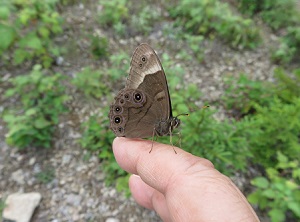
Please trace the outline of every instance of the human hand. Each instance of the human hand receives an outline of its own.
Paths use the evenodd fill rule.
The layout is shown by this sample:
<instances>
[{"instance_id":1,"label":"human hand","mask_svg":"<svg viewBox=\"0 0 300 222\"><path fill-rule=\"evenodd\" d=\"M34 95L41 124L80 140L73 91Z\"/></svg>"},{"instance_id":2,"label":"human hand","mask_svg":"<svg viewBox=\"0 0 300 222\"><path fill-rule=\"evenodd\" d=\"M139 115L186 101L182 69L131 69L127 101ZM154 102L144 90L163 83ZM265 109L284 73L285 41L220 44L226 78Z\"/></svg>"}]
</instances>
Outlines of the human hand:
<instances>
[{"instance_id":1,"label":"human hand","mask_svg":"<svg viewBox=\"0 0 300 222\"><path fill-rule=\"evenodd\" d=\"M154 142L153 146L153 150L149 155L149 150L152 145L152 141L136 139L132 139L117 137L113 143L113 149L115 157L118 163L123 169L132 174L129 180L129 185L132 195L137 202L146 208L153 209L159 214L163 221L192 221L202 222L214 221L247 222L260 221L244 196L228 177L216 170L211 162L205 159L193 155L176 147L177 154L175 154L171 146Z\"/></svg>"}]
</instances>

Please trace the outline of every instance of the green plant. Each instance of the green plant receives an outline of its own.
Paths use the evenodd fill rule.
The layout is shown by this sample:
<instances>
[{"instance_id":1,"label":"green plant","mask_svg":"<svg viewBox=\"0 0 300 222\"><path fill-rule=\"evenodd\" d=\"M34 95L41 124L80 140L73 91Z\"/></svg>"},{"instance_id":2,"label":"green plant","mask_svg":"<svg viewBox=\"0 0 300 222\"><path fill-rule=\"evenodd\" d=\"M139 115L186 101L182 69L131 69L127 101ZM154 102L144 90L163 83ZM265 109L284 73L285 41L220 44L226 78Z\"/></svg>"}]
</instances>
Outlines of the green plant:
<instances>
[{"instance_id":1,"label":"green plant","mask_svg":"<svg viewBox=\"0 0 300 222\"><path fill-rule=\"evenodd\" d=\"M277 151L280 151L289 158L292 158L299 155L300 151L299 139L300 125L300 99L296 98L289 104L285 103L276 97L275 96L269 106L254 105L257 112L253 119L255 128L258 133L250 138L250 143L251 151L255 157L253 161L262 165L266 167L270 166L274 166L276 164L275 155Z\"/></svg>"},{"instance_id":2,"label":"green plant","mask_svg":"<svg viewBox=\"0 0 300 222\"><path fill-rule=\"evenodd\" d=\"M120 22L118 22L113 25L113 28L117 35L122 36L122 37L126 36L127 32L127 26L123 23L119 21Z\"/></svg>"},{"instance_id":3,"label":"green plant","mask_svg":"<svg viewBox=\"0 0 300 222\"><path fill-rule=\"evenodd\" d=\"M225 78L226 89L223 98L222 96L224 105L227 110L231 110L232 114L236 117L240 117L255 111L254 104L259 104L266 105L270 103L270 95L272 94L270 85L265 82L257 81L250 80L245 74L241 74L238 79L234 77L229 77Z\"/></svg>"},{"instance_id":4,"label":"green plant","mask_svg":"<svg viewBox=\"0 0 300 222\"><path fill-rule=\"evenodd\" d=\"M2 213L6 206L5 202L1 197L0 200L0 218L2 221Z\"/></svg>"},{"instance_id":5,"label":"green plant","mask_svg":"<svg viewBox=\"0 0 300 222\"><path fill-rule=\"evenodd\" d=\"M117 23L125 20L128 16L127 0L114 0L108 1L104 0L100 0L99 2L102 7L103 7L101 12L99 16L99 20L100 24L107 26L112 26Z\"/></svg>"},{"instance_id":6,"label":"green plant","mask_svg":"<svg viewBox=\"0 0 300 222\"><path fill-rule=\"evenodd\" d=\"M246 112L244 117L238 122L233 124L236 126L240 125L242 127L237 131L245 140L251 163L260 165L267 175L255 178L251 183L256 187L256 191L249 195L248 198L251 203L256 204L263 210L267 211L272 221L276 222L285 221L287 216L289 221L295 218L299 219L300 213L298 205L300 198L299 184L300 182L300 172L299 168L300 158L299 154L300 152L299 135L300 129L300 102L299 95L300 73L298 69L294 71L295 76L288 75L281 69L277 69L275 72L276 81L274 83L264 84L254 81L250 81L244 76L236 81L230 81L226 83L230 85L226 92L225 103L229 104L228 108L237 107L236 104L240 104L239 110L242 110L251 105L251 109L256 112ZM227 96L235 94L239 95L226 101Z\"/></svg>"},{"instance_id":7,"label":"green plant","mask_svg":"<svg viewBox=\"0 0 300 222\"><path fill-rule=\"evenodd\" d=\"M133 14L131 18L130 19L130 25L132 28L134 30L139 33L145 34L145 35L149 34L153 27L154 22L158 21L160 19L160 15L158 11L154 8L148 5L141 5L144 6L137 10L138 12Z\"/></svg>"},{"instance_id":8,"label":"green plant","mask_svg":"<svg viewBox=\"0 0 300 222\"><path fill-rule=\"evenodd\" d=\"M284 102L290 104L288 103L293 103L294 99L300 97L300 69L297 69L293 71L293 75L288 75L282 68L279 68L275 69L274 74L277 80L274 84L273 86L273 90L278 97Z\"/></svg>"},{"instance_id":9,"label":"green plant","mask_svg":"<svg viewBox=\"0 0 300 222\"><path fill-rule=\"evenodd\" d=\"M35 176L37 179L38 180L43 183L46 184L52 181L55 177L55 172L53 168L47 168L47 169L43 171L36 174Z\"/></svg>"},{"instance_id":10,"label":"green plant","mask_svg":"<svg viewBox=\"0 0 300 222\"><path fill-rule=\"evenodd\" d=\"M214 163L215 167L223 173L230 175L237 170L245 170L248 162L247 160L252 157L252 153L248 152L249 146L246 135L249 133L248 129L252 123L247 121L239 122L233 120L231 121L225 121L219 122L213 117L214 111L210 108L191 113L189 117L184 118L181 131L182 135L182 144L185 150L194 154L208 159Z\"/></svg>"},{"instance_id":11,"label":"green plant","mask_svg":"<svg viewBox=\"0 0 300 222\"><path fill-rule=\"evenodd\" d=\"M204 39L204 36L200 35L193 35L185 34L184 37L184 39L187 43L189 47L192 51L194 56L192 57L196 58L199 62L202 62L204 58L204 51L201 46L202 43Z\"/></svg>"},{"instance_id":12,"label":"green plant","mask_svg":"<svg viewBox=\"0 0 300 222\"><path fill-rule=\"evenodd\" d=\"M107 117L107 110L105 110L102 117L91 116L88 121L82 124L82 127L84 131L81 140L80 138L80 143L82 147L90 151L99 152L98 156L102 162L103 170L106 174L105 180L106 184L110 185L116 183L119 191L124 191L128 194L128 187L127 183L124 183L124 180L128 179L126 172L119 167L115 160L111 149L113 140L115 136L109 128L109 121Z\"/></svg>"},{"instance_id":13,"label":"green plant","mask_svg":"<svg viewBox=\"0 0 300 222\"><path fill-rule=\"evenodd\" d=\"M235 117L241 117L248 115L251 124L248 129L251 134L247 135L251 153L254 157L253 161L267 167L276 165L275 157L276 151L280 151L289 157L296 156L300 149L297 145L300 128L300 114L299 110L300 100L298 99L300 94L299 87L300 82L299 75L299 70L294 71L295 77L291 77L285 73L281 68L274 71L277 82L268 84L255 81L251 81L243 75L237 80L230 79L226 82L228 86L223 100L225 104L225 108L233 111Z\"/></svg>"},{"instance_id":14,"label":"green plant","mask_svg":"<svg viewBox=\"0 0 300 222\"><path fill-rule=\"evenodd\" d=\"M40 1L36 0L29 1L25 0L15 0L10 2L6 1L0 4L0 55L8 61L12 61L7 55L5 58L4 54L9 48L13 48L13 60L14 64L18 65L22 63L26 60L38 59L45 67L49 67L53 61L53 56L59 56L59 49L53 44L52 36L62 32L62 19L56 9L57 0Z\"/></svg>"},{"instance_id":15,"label":"green plant","mask_svg":"<svg viewBox=\"0 0 300 222\"><path fill-rule=\"evenodd\" d=\"M300 27L299 29L300 21L300 16L297 5L296 0L240 0L239 3L239 7L241 11L248 14L252 16L257 14L274 30L281 30L281 34L282 33L286 33L279 38L279 46L273 49L272 55L272 59L276 62L283 64L287 64L299 56L300 50ZM283 28L284 32L282 32Z\"/></svg>"},{"instance_id":16,"label":"green plant","mask_svg":"<svg viewBox=\"0 0 300 222\"><path fill-rule=\"evenodd\" d=\"M94 57L95 55L96 59L107 58L108 56L108 39L104 37L92 36L90 37L91 43L91 51Z\"/></svg>"},{"instance_id":17,"label":"green plant","mask_svg":"<svg viewBox=\"0 0 300 222\"><path fill-rule=\"evenodd\" d=\"M169 9L171 17L175 18L178 26L184 27L185 31L195 35L202 35L213 38L217 37L227 42L234 47L240 47L253 48L258 45L260 39L258 31L252 20L240 17L233 14L228 5L217 0L207 0L203 1L191 0L184 0L179 2L176 6L172 5Z\"/></svg>"},{"instance_id":18,"label":"green plant","mask_svg":"<svg viewBox=\"0 0 300 222\"><path fill-rule=\"evenodd\" d=\"M126 173L128 174L126 176L118 177L116 180L116 188L118 192L122 192L124 193L126 197L130 197L130 195L131 193L129 188L128 185L130 174Z\"/></svg>"},{"instance_id":19,"label":"green plant","mask_svg":"<svg viewBox=\"0 0 300 222\"><path fill-rule=\"evenodd\" d=\"M294 0L240 0L238 6L242 12L252 16L252 15L259 14L261 17L269 26L275 30L289 26L293 26L298 23L299 25L299 14L297 10L296 1Z\"/></svg>"},{"instance_id":20,"label":"green plant","mask_svg":"<svg viewBox=\"0 0 300 222\"><path fill-rule=\"evenodd\" d=\"M111 68L110 68L106 70L107 74L111 79L113 81L115 81L128 74L129 66L128 54L127 54L124 52L120 52L120 53L112 55L110 57Z\"/></svg>"},{"instance_id":21,"label":"green plant","mask_svg":"<svg viewBox=\"0 0 300 222\"><path fill-rule=\"evenodd\" d=\"M288 211L292 213L295 218L300 219L300 210L299 206L300 198L300 164L299 159L290 159L279 151L277 151L277 162L276 166L266 169L267 177L257 177L251 181L251 184L255 186L256 190L248 196L248 200L253 204L257 204L260 208L267 211L270 217L272 222L277 222L286 221L286 214Z\"/></svg>"},{"instance_id":22,"label":"green plant","mask_svg":"<svg viewBox=\"0 0 300 222\"><path fill-rule=\"evenodd\" d=\"M42 147L50 147L53 133L54 133L55 127L59 122L59 115L67 110L63 103L69 98L65 93L65 89L62 84L63 76L57 73L56 74L46 73L43 72L40 65L36 65L30 74L16 77L10 80L12 87L5 92L5 96L15 99L19 99L19 105L11 108L4 114L3 118L7 125L9 130L6 139L8 144L17 146L19 148L24 148L30 145Z\"/></svg>"},{"instance_id":23,"label":"green plant","mask_svg":"<svg viewBox=\"0 0 300 222\"><path fill-rule=\"evenodd\" d=\"M286 64L290 62L294 59L300 57L300 27L298 26L296 27L288 27L287 30L287 34L281 37L280 40L280 44L278 49L274 50L273 55L272 53L272 58L274 61L279 63Z\"/></svg>"},{"instance_id":24,"label":"green plant","mask_svg":"<svg viewBox=\"0 0 300 222\"><path fill-rule=\"evenodd\" d=\"M90 69L92 68L86 67L81 72L77 73L72 82L75 86L87 96L89 97L93 97L99 99L105 95L110 91L105 83L105 79L107 79L107 75L104 74L103 71L94 70Z\"/></svg>"},{"instance_id":25,"label":"green plant","mask_svg":"<svg viewBox=\"0 0 300 222\"><path fill-rule=\"evenodd\" d=\"M112 143L114 136L109 130L109 123L106 116L104 117L91 116L88 121L87 121L82 124L82 129L84 130L81 140L80 138L80 143L82 147L88 149L86 150L95 151L101 150L101 153L100 158L104 158L105 160L106 156L108 159L113 157L111 152L110 151Z\"/></svg>"}]
</instances>

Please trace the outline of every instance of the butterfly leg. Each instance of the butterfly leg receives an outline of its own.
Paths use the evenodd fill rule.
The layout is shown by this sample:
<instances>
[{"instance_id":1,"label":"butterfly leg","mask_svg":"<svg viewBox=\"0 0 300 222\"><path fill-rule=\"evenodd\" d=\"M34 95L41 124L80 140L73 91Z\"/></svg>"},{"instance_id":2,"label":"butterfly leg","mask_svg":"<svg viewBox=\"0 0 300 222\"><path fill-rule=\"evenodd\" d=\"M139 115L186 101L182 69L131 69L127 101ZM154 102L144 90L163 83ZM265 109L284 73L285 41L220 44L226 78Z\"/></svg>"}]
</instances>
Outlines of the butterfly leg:
<instances>
[{"instance_id":1,"label":"butterfly leg","mask_svg":"<svg viewBox=\"0 0 300 222\"><path fill-rule=\"evenodd\" d=\"M156 136L155 131L156 131L154 127L152 137L152 143L151 148L149 152L150 154L152 150L153 149L154 141L154 136Z\"/></svg>"},{"instance_id":2,"label":"butterfly leg","mask_svg":"<svg viewBox=\"0 0 300 222\"><path fill-rule=\"evenodd\" d=\"M178 144L179 144L180 149L182 144L181 143L181 138L182 140L181 136L181 132L179 132L175 134L178 135L179 138L177 142L175 143Z\"/></svg>"},{"instance_id":3,"label":"butterfly leg","mask_svg":"<svg viewBox=\"0 0 300 222\"><path fill-rule=\"evenodd\" d=\"M177 153L172 142L172 133L171 126L169 130L170 136L170 143L172 146L172 147L174 151L176 155Z\"/></svg>"}]
</instances>

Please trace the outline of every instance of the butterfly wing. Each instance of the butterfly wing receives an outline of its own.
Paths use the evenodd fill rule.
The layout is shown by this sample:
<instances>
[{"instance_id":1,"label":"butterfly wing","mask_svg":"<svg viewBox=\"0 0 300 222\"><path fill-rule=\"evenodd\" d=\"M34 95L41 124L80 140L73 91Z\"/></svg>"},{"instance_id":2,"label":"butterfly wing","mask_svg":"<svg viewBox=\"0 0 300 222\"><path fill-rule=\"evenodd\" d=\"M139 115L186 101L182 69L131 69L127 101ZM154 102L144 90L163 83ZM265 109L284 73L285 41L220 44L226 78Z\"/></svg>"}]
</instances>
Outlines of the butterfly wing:
<instances>
[{"instance_id":1,"label":"butterfly wing","mask_svg":"<svg viewBox=\"0 0 300 222\"><path fill-rule=\"evenodd\" d=\"M130 71L126 84L125 89L118 94L111 110L115 109L116 105L123 109L121 114L119 114L114 111L110 115L112 128L117 136L121 136L137 138L144 138L153 136L156 126L161 122L167 122L172 115L171 104L166 77L163 69L158 57L152 48L146 44L141 44L134 52L131 60ZM122 118L122 124L118 123L116 126L115 116ZM160 132L163 134L168 134L168 127ZM142 97L141 101L137 101L138 97Z\"/></svg>"}]
</instances>

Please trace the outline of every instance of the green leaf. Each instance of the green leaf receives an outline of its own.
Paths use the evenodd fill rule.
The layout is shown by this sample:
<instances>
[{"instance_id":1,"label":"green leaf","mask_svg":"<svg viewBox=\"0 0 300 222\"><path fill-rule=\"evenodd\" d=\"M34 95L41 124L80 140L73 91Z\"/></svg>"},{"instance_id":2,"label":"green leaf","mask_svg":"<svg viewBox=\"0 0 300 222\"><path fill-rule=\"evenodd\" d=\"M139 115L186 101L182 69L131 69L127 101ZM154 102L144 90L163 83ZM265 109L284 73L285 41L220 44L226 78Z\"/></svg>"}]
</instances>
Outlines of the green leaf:
<instances>
[{"instance_id":1,"label":"green leaf","mask_svg":"<svg viewBox=\"0 0 300 222\"><path fill-rule=\"evenodd\" d=\"M300 186L294 182L290 180L287 180L285 183L287 188L290 190L295 190Z\"/></svg>"},{"instance_id":2,"label":"green leaf","mask_svg":"<svg viewBox=\"0 0 300 222\"><path fill-rule=\"evenodd\" d=\"M280 210L282 209L275 209L277 208L270 210L268 213L271 218L271 221L274 222L281 222L285 220L285 215L284 211Z\"/></svg>"},{"instance_id":3,"label":"green leaf","mask_svg":"<svg viewBox=\"0 0 300 222\"><path fill-rule=\"evenodd\" d=\"M43 27L41 27L38 31L40 35L44 38L48 38L50 34L50 32L47 28Z\"/></svg>"},{"instance_id":4,"label":"green leaf","mask_svg":"<svg viewBox=\"0 0 300 222\"><path fill-rule=\"evenodd\" d=\"M282 152L278 151L277 154L277 158L280 163L287 163L288 162L288 158L284 155L283 156Z\"/></svg>"},{"instance_id":5,"label":"green leaf","mask_svg":"<svg viewBox=\"0 0 300 222\"><path fill-rule=\"evenodd\" d=\"M0 8L0 19L7 20L10 15L10 11L9 8L2 5Z\"/></svg>"},{"instance_id":6,"label":"green leaf","mask_svg":"<svg viewBox=\"0 0 300 222\"><path fill-rule=\"evenodd\" d=\"M287 205L290 210L293 211L293 212L296 216L300 218L300 211L299 202L292 201L294 202L287 202Z\"/></svg>"},{"instance_id":7,"label":"green leaf","mask_svg":"<svg viewBox=\"0 0 300 222\"><path fill-rule=\"evenodd\" d=\"M7 114L3 116L3 120L7 123L12 122L15 120L15 116L11 114Z\"/></svg>"},{"instance_id":8,"label":"green leaf","mask_svg":"<svg viewBox=\"0 0 300 222\"><path fill-rule=\"evenodd\" d=\"M265 189L262 193L265 197L270 198L272 199L276 197L276 192L274 190L268 189L266 191Z\"/></svg>"},{"instance_id":9,"label":"green leaf","mask_svg":"<svg viewBox=\"0 0 300 222\"><path fill-rule=\"evenodd\" d=\"M254 192L250 194L247 196L248 201L253 204L255 204L259 203L260 200L262 196L261 197L260 192Z\"/></svg>"},{"instance_id":10,"label":"green leaf","mask_svg":"<svg viewBox=\"0 0 300 222\"><path fill-rule=\"evenodd\" d=\"M14 63L17 64L17 65L22 63L25 59L29 58L30 54L26 51L22 49L17 49L16 51L15 49L14 56Z\"/></svg>"},{"instance_id":11,"label":"green leaf","mask_svg":"<svg viewBox=\"0 0 300 222\"><path fill-rule=\"evenodd\" d=\"M251 181L251 184L257 186L257 187L265 189L266 188L269 186L269 183L267 179L263 177L257 177Z\"/></svg>"},{"instance_id":12,"label":"green leaf","mask_svg":"<svg viewBox=\"0 0 300 222\"><path fill-rule=\"evenodd\" d=\"M41 49L43 47L42 44L41 40L33 33L31 33L29 34L23 38L20 42L20 46L26 48L26 47L37 50Z\"/></svg>"},{"instance_id":13,"label":"green leaf","mask_svg":"<svg viewBox=\"0 0 300 222\"><path fill-rule=\"evenodd\" d=\"M51 122L48 121L43 118L38 118L40 119L36 119L34 122L34 126L39 129L42 129L52 124L51 123Z\"/></svg>"},{"instance_id":14,"label":"green leaf","mask_svg":"<svg viewBox=\"0 0 300 222\"><path fill-rule=\"evenodd\" d=\"M25 113L25 115L30 116L36 114L37 112L36 108L30 108L32 109L28 109Z\"/></svg>"},{"instance_id":15,"label":"green leaf","mask_svg":"<svg viewBox=\"0 0 300 222\"><path fill-rule=\"evenodd\" d=\"M0 23L0 54L2 50L5 50L12 44L16 37L16 32L14 28L9 26L4 25Z\"/></svg>"}]
</instances>

